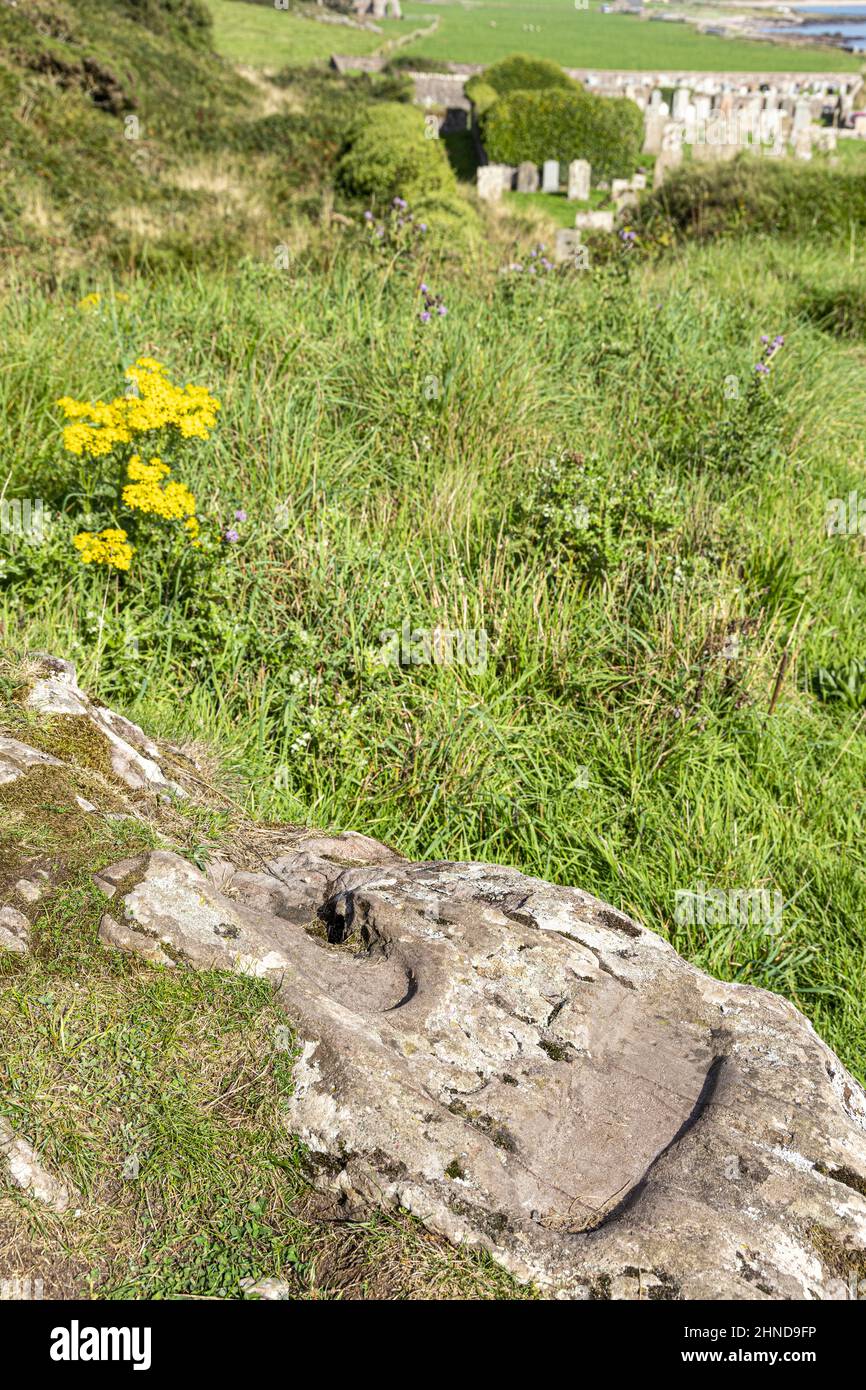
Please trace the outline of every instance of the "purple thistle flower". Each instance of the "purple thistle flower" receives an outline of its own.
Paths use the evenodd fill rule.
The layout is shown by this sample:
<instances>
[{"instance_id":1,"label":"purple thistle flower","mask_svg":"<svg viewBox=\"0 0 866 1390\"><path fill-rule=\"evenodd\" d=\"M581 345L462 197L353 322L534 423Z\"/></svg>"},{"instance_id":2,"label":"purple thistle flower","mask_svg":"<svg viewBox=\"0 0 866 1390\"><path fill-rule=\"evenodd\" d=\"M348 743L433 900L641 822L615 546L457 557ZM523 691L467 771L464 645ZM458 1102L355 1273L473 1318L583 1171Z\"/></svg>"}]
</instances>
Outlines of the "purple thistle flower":
<instances>
[{"instance_id":1,"label":"purple thistle flower","mask_svg":"<svg viewBox=\"0 0 866 1390\"><path fill-rule=\"evenodd\" d=\"M439 304L437 311L440 316L445 316L447 313L447 307L443 304Z\"/></svg>"},{"instance_id":2,"label":"purple thistle flower","mask_svg":"<svg viewBox=\"0 0 866 1390\"><path fill-rule=\"evenodd\" d=\"M425 323L430 321L431 316L428 310L424 310L419 315L421 322Z\"/></svg>"},{"instance_id":3,"label":"purple thistle flower","mask_svg":"<svg viewBox=\"0 0 866 1390\"><path fill-rule=\"evenodd\" d=\"M364 212L364 220L368 222L373 221L373 215L372 211L368 210Z\"/></svg>"},{"instance_id":4,"label":"purple thistle flower","mask_svg":"<svg viewBox=\"0 0 866 1390\"><path fill-rule=\"evenodd\" d=\"M234 514L235 520L241 523L245 522L247 519L247 515L246 511L242 509L237 509Z\"/></svg>"},{"instance_id":5,"label":"purple thistle flower","mask_svg":"<svg viewBox=\"0 0 866 1390\"><path fill-rule=\"evenodd\" d=\"M224 540L229 543L236 543L240 539L238 531L234 528L228 528L224 533Z\"/></svg>"}]
</instances>

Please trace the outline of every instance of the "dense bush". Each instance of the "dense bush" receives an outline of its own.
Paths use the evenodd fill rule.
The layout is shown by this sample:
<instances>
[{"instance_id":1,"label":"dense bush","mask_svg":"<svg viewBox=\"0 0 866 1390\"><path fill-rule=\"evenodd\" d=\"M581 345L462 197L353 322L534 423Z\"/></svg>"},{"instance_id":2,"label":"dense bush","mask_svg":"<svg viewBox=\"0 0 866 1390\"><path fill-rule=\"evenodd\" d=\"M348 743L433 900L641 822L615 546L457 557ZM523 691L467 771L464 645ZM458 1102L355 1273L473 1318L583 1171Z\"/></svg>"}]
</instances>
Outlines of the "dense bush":
<instances>
[{"instance_id":1,"label":"dense bush","mask_svg":"<svg viewBox=\"0 0 866 1390\"><path fill-rule=\"evenodd\" d=\"M495 103L499 99L499 95L494 88L484 81L479 76L466 85L466 91L472 102L477 118L481 118Z\"/></svg>"},{"instance_id":2,"label":"dense bush","mask_svg":"<svg viewBox=\"0 0 866 1390\"><path fill-rule=\"evenodd\" d=\"M500 99L487 110L481 123L483 143L491 161L512 164L528 161L539 164L548 158L566 162L579 158L589 159L596 179L631 175L638 161L642 137L642 120L640 112L634 104L624 99L602 99L578 87L571 91L519 91Z\"/></svg>"},{"instance_id":3,"label":"dense bush","mask_svg":"<svg viewBox=\"0 0 866 1390\"><path fill-rule=\"evenodd\" d=\"M641 209L641 220L647 227L660 220L668 223L683 236L706 238L747 231L801 236L822 235L849 237L854 229L866 227L866 178L863 174L845 173L835 169L807 168L786 161L777 163L745 153L729 164L706 166L682 166Z\"/></svg>"},{"instance_id":4,"label":"dense bush","mask_svg":"<svg viewBox=\"0 0 866 1390\"><path fill-rule=\"evenodd\" d=\"M456 188L456 182L441 141L425 139L425 125L422 113L416 108L394 103L384 103L364 112L350 129L337 169L337 183L347 194L382 203L400 195L414 202L418 197L453 192Z\"/></svg>"},{"instance_id":5,"label":"dense bush","mask_svg":"<svg viewBox=\"0 0 866 1390\"><path fill-rule=\"evenodd\" d=\"M174 33L178 36L189 39L204 38L209 44L212 25L212 15L203 0L122 0L122 5L131 19L158 33Z\"/></svg>"},{"instance_id":6,"label":"dense bush","mask_svg":"<svg viewBox=\"0 0 866 1390\"><path fill-rule=\"evenodd\" d=\"M531 57L526 55L514 54L486 68L484 72L471 79L466 86L467 94L475 101L473 88L480 83L488 85L501 97L516 91L548 91L555 89L573 90L578 86L558 64L550 60Z\"/></svg>"}]
</instances>

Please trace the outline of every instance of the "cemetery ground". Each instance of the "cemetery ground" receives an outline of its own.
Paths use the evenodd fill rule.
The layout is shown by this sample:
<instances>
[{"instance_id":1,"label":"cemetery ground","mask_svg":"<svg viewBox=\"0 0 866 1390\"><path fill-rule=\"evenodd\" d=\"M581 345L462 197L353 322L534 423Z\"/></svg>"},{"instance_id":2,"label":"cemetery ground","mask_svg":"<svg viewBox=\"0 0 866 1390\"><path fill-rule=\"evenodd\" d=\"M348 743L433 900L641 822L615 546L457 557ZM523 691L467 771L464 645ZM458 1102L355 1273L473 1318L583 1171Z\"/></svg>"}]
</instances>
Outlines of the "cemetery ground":
<instances>
[{"instance_id":1,"label":"cemetery ground","mask_svg":"<svg viewBox=\"0 0 866 1390\"><path fill-rule=\"evenodd\" d=\"M401 48L401 54L438 65L447 62L490 64L516 51L554 60L567 67L728 71L858 71L858 57L837 49L773 44L699 34L691 25L642 21L629 15L601 13L601 0L589 0L588 9L576 9L574 0L478 0L470 6L453 0L431 5L405 0L403 21L377 21L381 35L318 22L295 13L241 0L206 0L214 17L216 47L231 60L275 68L327 60L331 53L366 54L417 29L429 28L438 19L435 31ZM707 7L708 23L715 13Z\"/></svg>"},{"instance_id":2,"label":"cemetery ground","mask_svg":"<svg viewBox=\"0 0 866 1390\"><path fill-rule=\"evenodd\" d=\"M531 275L532 253L554 230L542 210L479 209L467 242L378 252L365 231L362 204L334 202L334 121L371 91L320 73L242 91L243 139L228 118L238 93L209 75L213 125L238 143L214 148L154 138L117 206L91 109L50 91L87 134L41 203L23 202L0 296L0 436L8 497L45 500L44 545L0 533L0 623L3 694L15 692L22 650L52 650L77 662L81 684L151 731L196 750L220 810L178 812L177 841L203 865L246 814L274 823L357 828L414 857L490 860L584 889L640 919L713 975L776 989L799 1006L857 1077L866 1079L864 811L866 691L863 393L866 341L863 199L828 167L782 162L797 215L764 235L749 227L750 209L765 208L759 168L734 189L727 233L702 242L683 225L594 249L589 268ZM115 1296L239 1296L241 1280L278 1275L301 1297L527 1297L485 1258L444 1247L407 1218L334 1225L304 1185L301 1153L279 1120L291 1073L282 1017L259 982L148 969L99 948L97 895L87 874L36 921L30 958L0 953L0 1092L6 1113L91 1197L81 1218L39 1215L11 1188L0 1195L0 1263L26 1249L47 1290ZM217 428L183 466L203 519L238 533L215 566L112 573L81 565L69 544L84 482L60 444L59 396L108 399L123 391L125 367L145 352L167 364L174 380L205 384L222 402ZM701 886L782 893L779 925L677 921L677 892ZM384 632L446 629L486 634L484 663L384 663ZM121 825L89 847L105 863L138 849L137 828ZM67 829L49 801L33 847L47 850ZM785 335L768 380L757 378L763 335ZM832 217L815 230L815 206L796 193L819 180ZM448 308L425 323L421 283ZM827 534L832 499L844 503L846 527ZM26 739L24 716L1 731Z\"/></svg>"}]
</instances>

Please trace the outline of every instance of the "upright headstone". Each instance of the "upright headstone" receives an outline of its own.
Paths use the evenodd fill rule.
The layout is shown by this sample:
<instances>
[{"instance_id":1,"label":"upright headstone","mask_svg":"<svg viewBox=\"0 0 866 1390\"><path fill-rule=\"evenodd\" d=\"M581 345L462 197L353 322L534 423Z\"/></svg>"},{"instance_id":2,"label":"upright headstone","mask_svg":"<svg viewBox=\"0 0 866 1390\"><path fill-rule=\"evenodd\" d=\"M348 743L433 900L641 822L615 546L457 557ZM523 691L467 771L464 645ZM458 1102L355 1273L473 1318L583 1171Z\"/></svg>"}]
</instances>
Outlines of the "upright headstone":
<instances>
[{"instance_id":1,"label":"upright headstone","mask_svg":"<svg viewBox=\"0 0 866 1390\"><path fill-rule=\"evenodd\" d=\"M696 95L694 101L696 121L700 123L705 122L709 118L712 108L712 101L710 97L706 95Z\"/></svg>"},{"instance_id":2,"label":"upright headstone","mask_svg":"<svg viewBox=\"0 0 866 1390\"><path fill-rule=\"evenodd\" d=\"M503 189L502 166L495 164L489 164L478 167L476 177L477 194L480 199L487 202L496 202L500 200Z\"/></svg>"},{"instance_id":3,"label":"upright headstone","mask_svg":"<svg viewBox=\"0 0 866 1390\"><path fill-rule=\"evenodd\" d=\"M517 171L517 192L522 193L536 193L539 188L538 166L528 160L519 164Z\"/></svg>"},{"instance_id":4,"label":"upright headstone","mask_svg":"<svg viewBox=\"0 0 866 1390\"><path fill-rule=\"evenodd\" d=\"M795 126L794 137L794 154L796 158L807 161L812 159L812 132L810 127L802 128L798 130Z\"/></svg>"},{"instance_id":5,"label":"upright headstone","mask_svg":"<svg viewBox=\"0 0 866 1390\"><path fill-rule=\"evenodd\" d=\"M798 100L794 109L794 130L795 138L798 131L807 127L811 124L812 118L811 106L809 102L805 100Z\"/></svg>"},{"instance_id":6,"label":"upright headstone","mask_svg":"<svg viewBox=\"0 0 866 1390\"><path fill-rule=\"evenodd\" d=\"M648 108L645 118L644 131L644 140L642 152L646 154L657 154L661 151L664 131L667 124L667 117L663 115L654 113Z\"/></svg>"},{"instance_id":7,"label":"upright headstone","mask_svg":"<svg viewBox=\"0 0 866 1390\"><path fill-rule=\"evenodd\" d=\"M588 248L582 244L580 231L576 229L561 228L557 231L555 246L555 261L560 264L570 262L578 269L589 269Z\"/></svg>"},{"instance_id":8,"label":"upright headstone","mask_svg":"<svg viewBox=\"0 0 866 1390\"><path fill-rule=\"evenodd\" d=\"M559 162L556 160L545 160L542 169L542 191L545 193L557 193L559 190L559 183L560 175Z\"/></svg>"},{"instance_id":9,"label":"upright headstone","mask_svg":"<svg viewBox=\"0 0 866 1390\"><path fill-rule=\"evenodd\" d=\"M568 170L568 199L574 201L585 201L589 199L591 182L591 167L588 161L580 159L570 162Z\"/></svg>"},{"instance_id":10,"label":"upright headstone","mask_svg":"<svg viewBox=\"0 0 866 1390\"><path fill-rule=\"evenodd\" d=\"M680 87L674 92L671 113L674 120L681 121L685 120L686 111L690 103L690 92L688 88Z\"/></svg>"},{"instance_id":11,"label":"upright headstone","mask_svg":"<svg viewBox=\"0 0 866 1390\"><path fill-rule=\"evenodd\" d=\"M663 151L657 158L654 167L653 188L657 189L662 185L670 171L680 165L683 159L682 146Z\"/></svg>"}]
</instances>

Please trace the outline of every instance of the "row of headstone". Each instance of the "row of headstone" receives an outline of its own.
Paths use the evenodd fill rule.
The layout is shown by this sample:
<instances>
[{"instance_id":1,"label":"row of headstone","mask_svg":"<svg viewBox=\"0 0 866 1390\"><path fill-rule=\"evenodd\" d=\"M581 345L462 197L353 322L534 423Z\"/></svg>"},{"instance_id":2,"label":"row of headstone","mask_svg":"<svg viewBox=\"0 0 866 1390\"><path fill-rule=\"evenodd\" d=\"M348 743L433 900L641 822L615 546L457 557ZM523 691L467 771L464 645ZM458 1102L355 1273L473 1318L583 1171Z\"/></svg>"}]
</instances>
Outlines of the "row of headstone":
<instances>
[{"instance_id":1,"label":"row of headstone","mask_svg":"<svg viewBox=\"0 0 866 1390\"><path fill-rule=\"evenodd\" d=\"M538 166L531 162L523 162L517 167L501 164L479 165L476 176L476 187L479 198L489 202L498 201L503 191L514 188L521 193L534 193L540 190L546 193L558 193L560 188L560 163L555 160L544 161L540 182ZM587 160L574 160L568 164L568 199L572 201L587 201L590 195L591 167Z\"/></svg>"}]
</instances>

